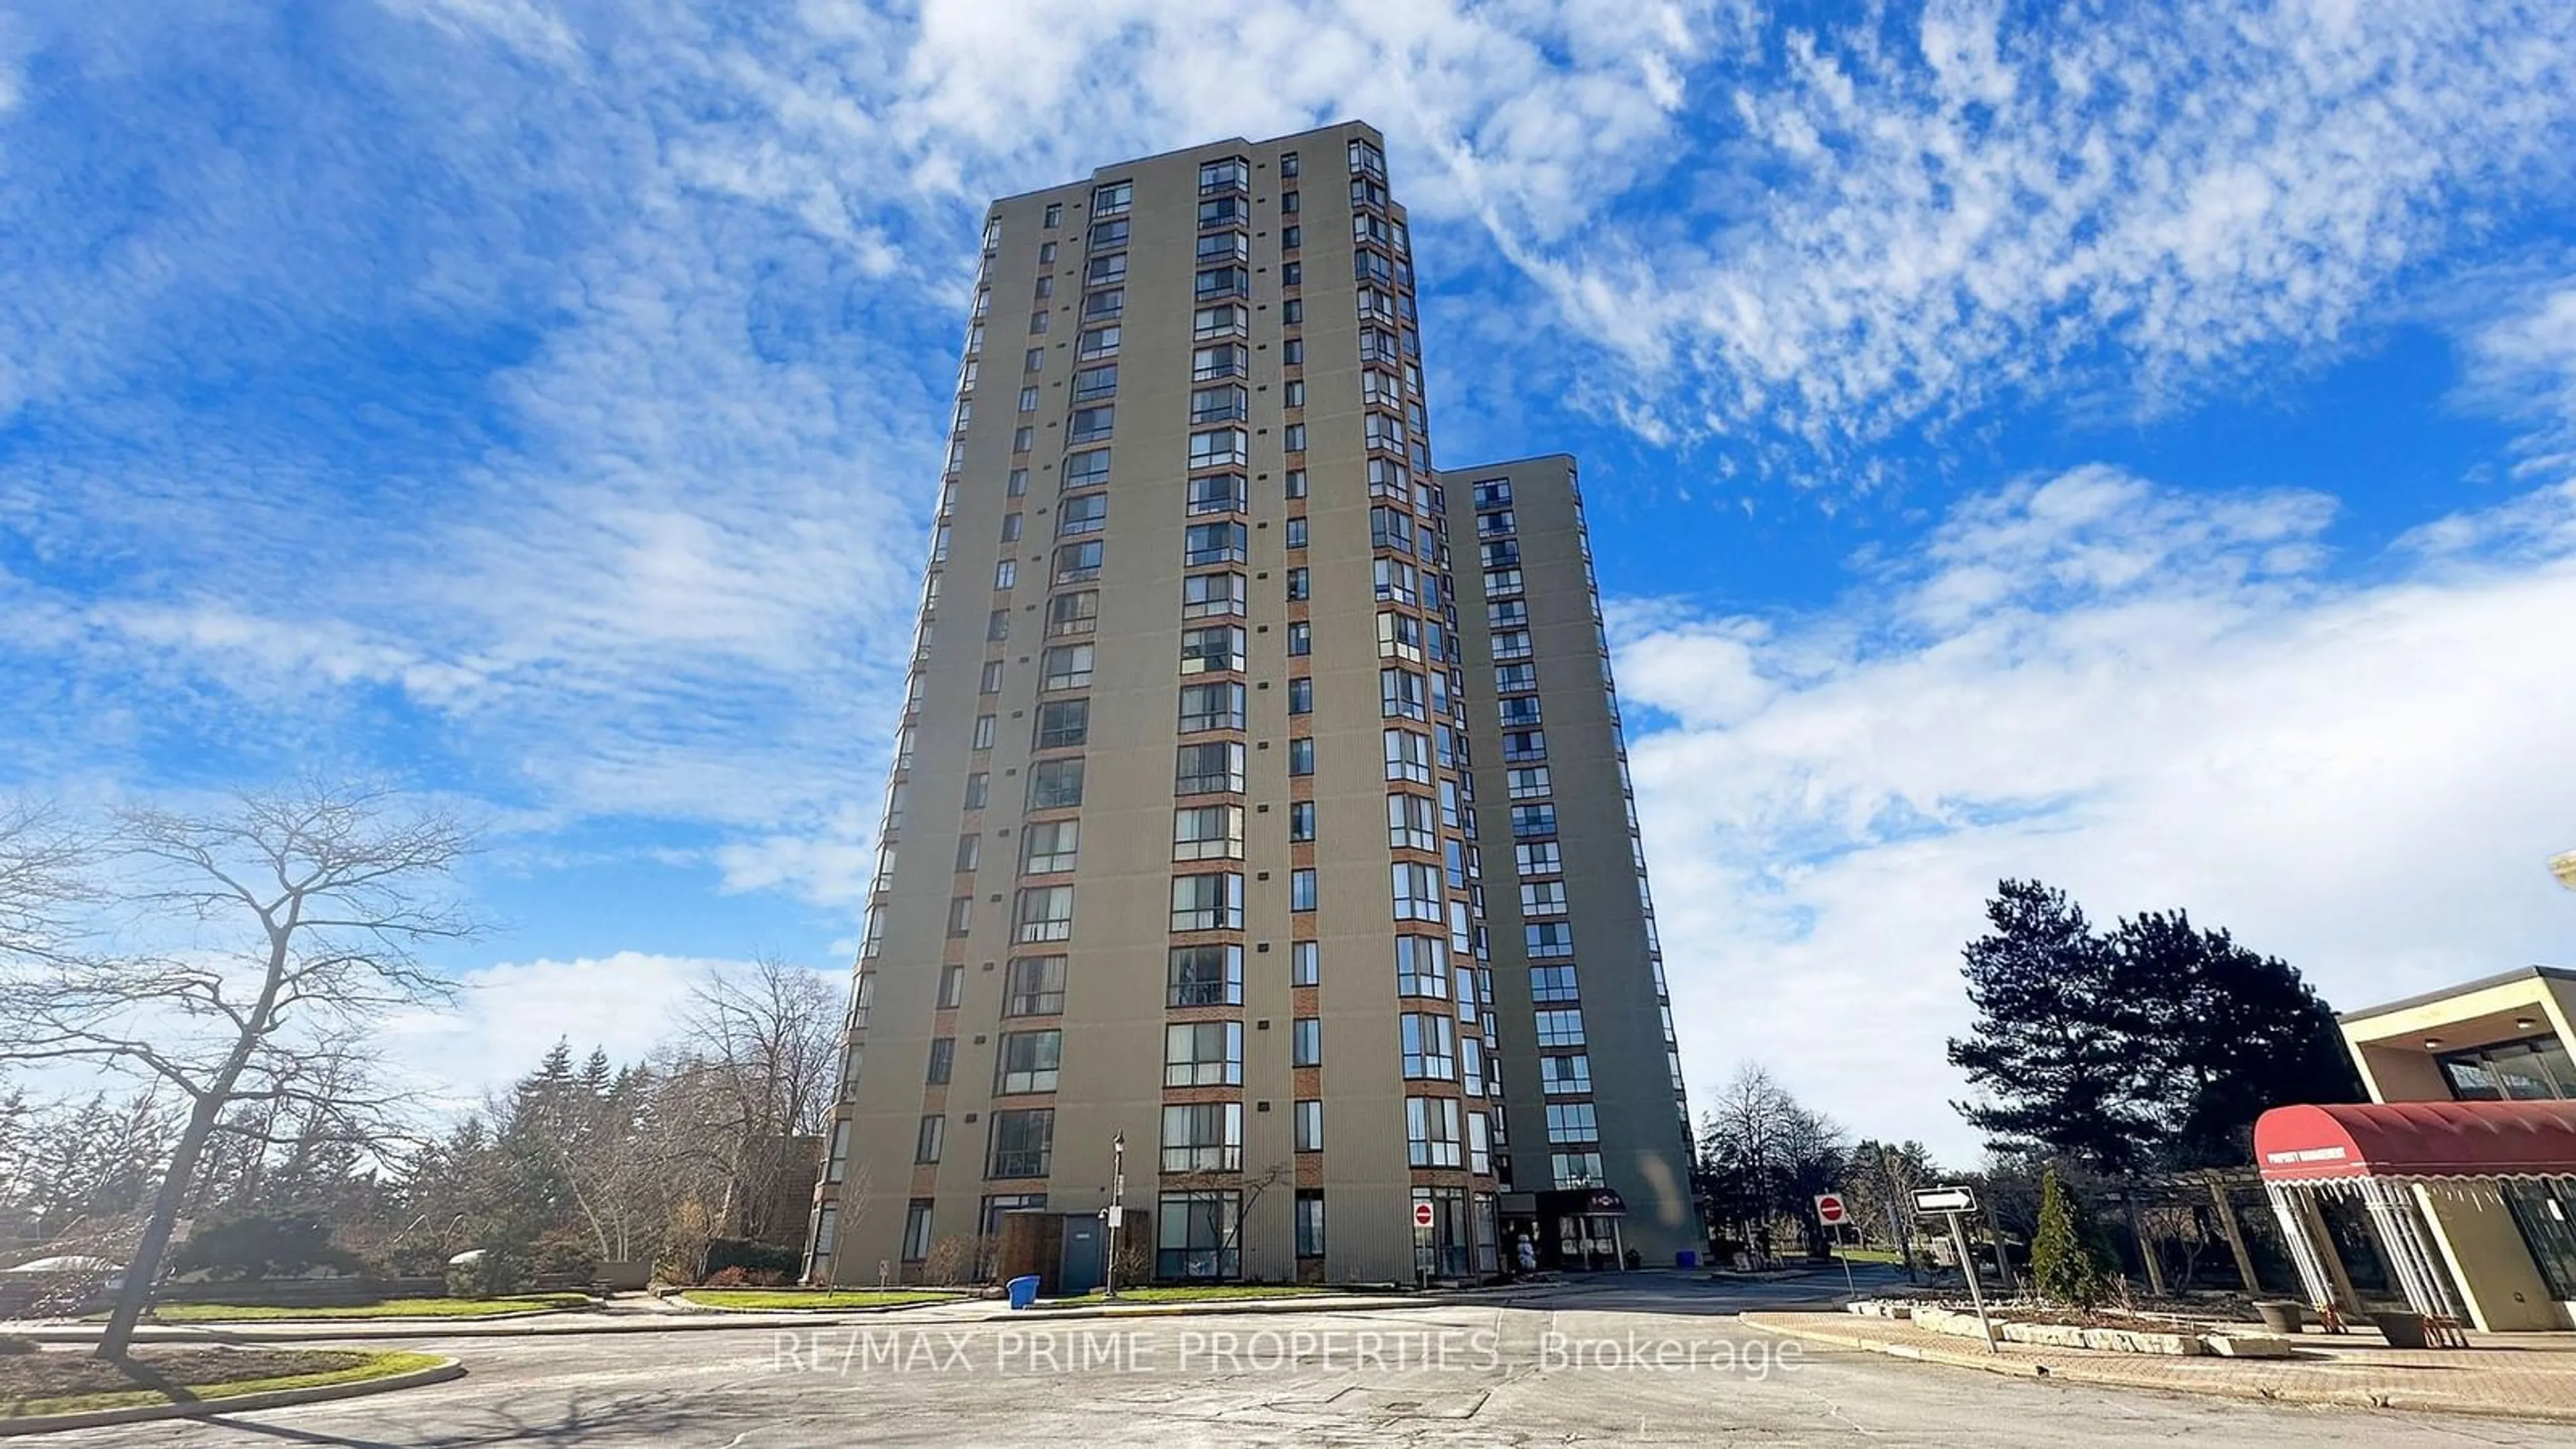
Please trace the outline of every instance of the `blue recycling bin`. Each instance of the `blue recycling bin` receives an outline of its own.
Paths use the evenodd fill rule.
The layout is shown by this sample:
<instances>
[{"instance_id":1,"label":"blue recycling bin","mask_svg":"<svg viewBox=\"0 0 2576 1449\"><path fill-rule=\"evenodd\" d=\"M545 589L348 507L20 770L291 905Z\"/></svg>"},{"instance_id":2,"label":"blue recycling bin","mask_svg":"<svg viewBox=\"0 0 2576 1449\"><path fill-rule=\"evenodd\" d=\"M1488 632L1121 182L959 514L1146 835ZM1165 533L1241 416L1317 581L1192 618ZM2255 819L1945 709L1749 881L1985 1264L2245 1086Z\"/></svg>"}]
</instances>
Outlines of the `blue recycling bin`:
<instances>
[{"instance_id":1,"label":"blue recycling bin","mask_svg":"<svg viewBox=\"0 0 2576 1449\"><path fill-rule=\"evenodd\" d=\"M1032 1308L1038 1296L1040 1279L1037 1275L1025 1275L1011 1279L1007 1285L1007 1290L1010 1310L1022 1310Z\"/></svg>"},{"instance_id":2,"label":"blue recycling bin","mask_svg":"<svg viewBox=\"0 0 2576 1449\"><path fill-rule=\"evenodd\" d=\"M1696 1268L1699 1263L1699 1253L1694 1250L1677 1250L1676 1256L1678 1268L1686 1270Z\"/></svg>"}]
</instances>

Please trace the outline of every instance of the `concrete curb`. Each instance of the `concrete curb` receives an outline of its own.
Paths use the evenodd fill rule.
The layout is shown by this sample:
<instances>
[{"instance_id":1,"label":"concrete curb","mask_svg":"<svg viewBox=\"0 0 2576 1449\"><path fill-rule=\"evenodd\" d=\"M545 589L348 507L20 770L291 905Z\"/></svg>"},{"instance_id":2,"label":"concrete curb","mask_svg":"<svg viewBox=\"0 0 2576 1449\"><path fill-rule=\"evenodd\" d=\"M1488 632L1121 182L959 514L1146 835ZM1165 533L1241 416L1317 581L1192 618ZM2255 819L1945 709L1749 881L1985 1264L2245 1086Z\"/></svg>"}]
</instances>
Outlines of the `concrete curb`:
<instances>
[{"instance_id":1,"label":"concrete curb","mask_svg":"<svg viewBox=\"0 0 2576 1449\"><path fill-rule=\"evenodd\" d=\"M1369 1312L1477 1301L1429 1296L1337 1301L1326 1295L1260 1299L1217 1300L1170 1303L1142 1303L1131 1306L1100 1305L1066 1308L1043 1308L987 1314L970 1321L1035 1323L1081 1319L1308 1312Z\"/></svg>"},{"instance_id":2,"label":"concrete curb","mask_svg":"<svg viewBox=\"0 0 2576 1449\"><path fill-rule=\"evenodd\" d=\"M447 1382L465 1376L466 1370L457 1359L448 1358L435 1365L403 1373L345 1383L253 1393L192 1402L0 1419L0 1438L96 1427L107 1427L180 1418L200 1418L347 1399Z\"/></svg>"},{"instance_id":3,"label":"concrete curb","mask_svg":"<svg viewBox=\"0 0 2576 1449\"><path fill-rule=\"evenodd\" d=\"M327 1342L414 1341L426 1338L514 1338L680 1332L775 1330L785 1323L823 1327L855 1324L886 1313L944 1305L920 1304L868 1309L804 1310L741 1310L659 1314L605 1322L547 1323L470 1320L463 1324L436 1319L376 1320L343 1327L313 1321L248 1332L211 1324L202 1329L175 1327L137 1329L134 1343L225 1345ZM96 1332L35 1328L12 1330L13 1334L47 1344L73 1345L95 1343ZM513 1315L517 1318L552 1318L558 1315Z\"/></svg>"},{"instance_id":4,"label":"concrete curb","mask_svg":"<svg viewBox=\"0 0 2576 1449\"><path fill-rule=\"evenodd\" d=\"M857 1314L872 1315L938 1307L953 1307L984 1301L972 1295L956 1295L910 1303L836 1308L725 1308L702 1304L691 1304L681 1309L664 1311L666 1316L683 1317L712 1314L729 1315L761 1315L808 1322L814 1315L833 1314L848 1315Z\"/></svg>"},{"instance_id":5,"label":"concrete curb","mask_svg":"<svg viewBox=\"0 0 2576 1449\"><path fill-rule=\"evenodd\" d=\"M2470 1402L2402 1390L2279 1387L2229 1382L2212 1376L2200 1383L2146 1379L2119 1372L2116 1363L2087 1359L2052 1363L1925 1348L1852 1334L1766 1323L1742 1314L1744 1325L1767 1333L1869 1351L1896 1358L1973 1369L2001 1375L2057 1381L2094 1387L2216 1396L2283 1405L2309 1405L2367 1410L2453 1414L2474 1417L2576 1424L2576 1408Z\"/></svg>"}]
</instances>

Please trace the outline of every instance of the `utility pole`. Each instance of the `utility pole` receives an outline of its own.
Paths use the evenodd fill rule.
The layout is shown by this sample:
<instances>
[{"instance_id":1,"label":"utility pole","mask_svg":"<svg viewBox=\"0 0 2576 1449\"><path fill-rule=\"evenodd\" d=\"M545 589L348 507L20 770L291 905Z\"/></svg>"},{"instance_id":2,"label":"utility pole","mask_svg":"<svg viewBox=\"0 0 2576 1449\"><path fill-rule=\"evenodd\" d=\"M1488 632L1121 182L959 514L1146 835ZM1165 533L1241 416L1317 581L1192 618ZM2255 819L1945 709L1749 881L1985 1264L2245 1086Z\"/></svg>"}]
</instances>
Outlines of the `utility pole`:
<instances>
[{"instance_id":1,"label":"utility pole","mask_svg":"<svg viewBox=\"0 0 2576 1449\"><path fill-rule=\"evenodd\" d=\"M1114 1300L1117 1296L1118 1236L1123 1223L1124 1155L1123 1131L1113 1136L1113 1175L1110 1206L1104 1215L1107 1220L1104 1251L1104 1300Z\"/></svg>"}]
</instances>

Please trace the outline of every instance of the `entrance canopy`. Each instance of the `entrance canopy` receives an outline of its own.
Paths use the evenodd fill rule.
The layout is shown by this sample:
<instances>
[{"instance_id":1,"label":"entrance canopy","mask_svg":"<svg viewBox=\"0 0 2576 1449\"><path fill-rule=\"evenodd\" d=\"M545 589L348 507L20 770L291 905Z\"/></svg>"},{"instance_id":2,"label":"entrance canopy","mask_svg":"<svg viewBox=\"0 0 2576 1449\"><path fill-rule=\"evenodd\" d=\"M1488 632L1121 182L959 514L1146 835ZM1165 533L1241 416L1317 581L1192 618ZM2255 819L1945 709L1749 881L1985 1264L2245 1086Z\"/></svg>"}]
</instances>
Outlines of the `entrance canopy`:
<instances>
[{"instance_id":1,"label":"entrance canopy","mask_svg":"<svg viewBox=\"0 0 2576 1449\"><path fill-rule=\"evenodd\" d=\"M2487 1178L2576 1176L2576 1101L2451 1101L2285 1106L2266 1111L2255 1125L2253 1150L2266 1183L2291 1185L2357 1179Z\"/></svg>"}]
</instances>

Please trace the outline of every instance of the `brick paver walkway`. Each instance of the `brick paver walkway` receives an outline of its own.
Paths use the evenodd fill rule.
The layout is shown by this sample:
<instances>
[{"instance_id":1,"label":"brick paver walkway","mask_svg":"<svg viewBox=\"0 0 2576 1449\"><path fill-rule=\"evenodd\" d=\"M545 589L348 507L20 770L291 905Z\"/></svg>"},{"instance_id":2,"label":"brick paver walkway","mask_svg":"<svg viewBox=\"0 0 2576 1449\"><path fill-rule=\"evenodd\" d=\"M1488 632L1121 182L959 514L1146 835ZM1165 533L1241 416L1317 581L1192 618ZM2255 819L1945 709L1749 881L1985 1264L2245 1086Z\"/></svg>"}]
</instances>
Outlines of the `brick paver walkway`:
<instances>
[{"instance_id":1,"label":"brick paver walkway","mask_svg":"<svg viewBox=\"0 0 2576 1449\"><path fill-rule=\"evenodd\" d=\"M1844 1313L1756 1312L1742 1315L1748 1325L1799 1338L2000 1373L2056 1378L2093 1385L2218 1394L2283 1402L2328 1403L2359 1407L2481 1414L2576 1423L2576 1334L2472 1334L2468 1350L2396 1350L2368 1336L2299 1335L2300 1355L2287 1359L2246 1359L2111 1353L2005 1345L1988 1355L1976 1340L1919 1329L1906 1322Z\"/></svg>"}]
</instances>

